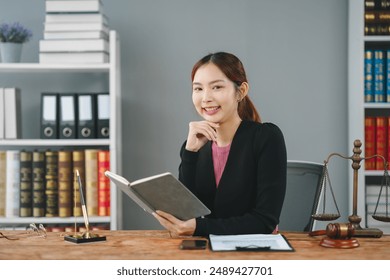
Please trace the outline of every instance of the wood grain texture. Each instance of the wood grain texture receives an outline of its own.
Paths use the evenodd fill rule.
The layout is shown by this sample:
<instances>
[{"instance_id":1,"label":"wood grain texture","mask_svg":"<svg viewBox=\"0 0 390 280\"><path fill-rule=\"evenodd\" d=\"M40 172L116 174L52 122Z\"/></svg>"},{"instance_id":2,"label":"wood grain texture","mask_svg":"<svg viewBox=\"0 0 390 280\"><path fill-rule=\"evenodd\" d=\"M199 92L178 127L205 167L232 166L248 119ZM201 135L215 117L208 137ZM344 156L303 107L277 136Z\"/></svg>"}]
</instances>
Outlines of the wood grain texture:
<instances>
[{"instance_id":1,"label":"wood grain texture","mask_svg":"<svg viewBox=\"0 0 390 280\"><path fill-rule=\"evenodd\" d=\"M327 248L320 246L321 236L311 237L304 233L282 232L296 251L292 252L214 252L209 249L203 250L179 250L179 244L184 239L189 239L193 237L171 237L167 231L157 230L132 230L110 231L96 231L96 233L106 236L107 241L83 244L76 244L64 241L64 233L49 232L47 238L31 237L27 238L21 231L2 231L6 236L21 237L17 240L13 241L0 237L0 259L7 260L123 260L206 260L210 259L225 260L263 259L270 260L325 260L369 260L390 259L390 235L385 235L380 238L358 238L360 247L351 249L341 249Z\"/></svg>"}]
</instances>

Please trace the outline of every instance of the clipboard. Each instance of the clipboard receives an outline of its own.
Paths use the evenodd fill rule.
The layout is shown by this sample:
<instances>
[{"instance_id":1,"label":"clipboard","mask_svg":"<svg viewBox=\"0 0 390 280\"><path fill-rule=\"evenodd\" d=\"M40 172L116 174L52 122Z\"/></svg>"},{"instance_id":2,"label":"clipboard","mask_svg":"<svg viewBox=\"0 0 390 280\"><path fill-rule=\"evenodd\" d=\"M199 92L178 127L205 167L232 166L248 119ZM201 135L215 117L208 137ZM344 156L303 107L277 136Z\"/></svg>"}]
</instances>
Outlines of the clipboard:
<instances>
[{"instance_id":1,"label":"clipboard","mask_svg":"<svg viewBox=\"0 0 390 280\"><path fill-rule=\"evenodd\" d=\"M210 242L210 246L212 251L247 251L262 252L266 251L285 252L293 252L295 251L285 236L279 233L280 234L254 234L232 235L209 235Z\"/></svg>"}]
</instances>

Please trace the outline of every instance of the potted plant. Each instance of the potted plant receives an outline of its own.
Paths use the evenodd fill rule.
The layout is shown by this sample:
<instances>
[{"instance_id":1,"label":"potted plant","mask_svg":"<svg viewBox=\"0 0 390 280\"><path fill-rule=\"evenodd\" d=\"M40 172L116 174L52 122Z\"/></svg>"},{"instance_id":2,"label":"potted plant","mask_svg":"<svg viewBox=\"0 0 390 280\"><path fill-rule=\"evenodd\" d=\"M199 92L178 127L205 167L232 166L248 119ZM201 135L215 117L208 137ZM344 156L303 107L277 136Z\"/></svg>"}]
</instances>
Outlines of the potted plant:
<instances>
[{"instance_id":1,"label":"potted plant","mask_svg":"<svg viewBox=\"0 0 390 280\"><path fill-rule=\"evenodd\" d=\"M32 36L32 31L26 28L18 22L16 22L11 24L3 23L0 26L0 53L2 62L19 62L21 56L22 44L28 42Z\"/></svg>"}]
</instances>

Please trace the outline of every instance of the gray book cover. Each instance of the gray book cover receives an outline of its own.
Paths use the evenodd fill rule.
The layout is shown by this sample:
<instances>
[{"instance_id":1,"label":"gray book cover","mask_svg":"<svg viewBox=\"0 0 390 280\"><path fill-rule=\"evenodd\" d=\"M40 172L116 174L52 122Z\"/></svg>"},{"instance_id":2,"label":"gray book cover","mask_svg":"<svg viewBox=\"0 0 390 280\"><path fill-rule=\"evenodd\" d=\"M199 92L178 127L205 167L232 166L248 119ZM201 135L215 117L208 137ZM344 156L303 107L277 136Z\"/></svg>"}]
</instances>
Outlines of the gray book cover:
<instances>
[{"instance_id":1,"label":"gray book cover","mask_svg":"<svg viewBox=\"0 0 390 280\"><path fill-rule=\"evenodd\" d=\"M211 213L209 209L189 190L176 178L169 172L141 179L130 183L130 182L121 176L110 171L106 171L105 174L111 181L134 201L147 212L152 213L159 210L169 213L181 220L186 220L207 215Z\"/></svg>"}]
</instances>

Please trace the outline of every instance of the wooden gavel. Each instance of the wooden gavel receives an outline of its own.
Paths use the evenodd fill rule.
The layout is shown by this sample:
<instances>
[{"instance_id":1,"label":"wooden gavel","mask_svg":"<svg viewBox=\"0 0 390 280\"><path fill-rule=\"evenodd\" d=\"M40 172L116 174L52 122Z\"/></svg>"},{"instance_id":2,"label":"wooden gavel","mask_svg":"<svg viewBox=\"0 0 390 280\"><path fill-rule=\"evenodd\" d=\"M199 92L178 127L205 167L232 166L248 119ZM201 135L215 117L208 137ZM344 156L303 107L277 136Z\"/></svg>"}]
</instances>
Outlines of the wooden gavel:
<instances>
[{"instance_id":1,"label":"wooden gavel","mask_svg":"<svg viewBox=\"0 0 390 280\"><path fill-rule=\"evenodd\" d=\"M354 228L352 224L350 223L329 223L326 228L326 230L319 230L310 232L309 235L312 236L325 235L333 239L347 239L351 238L354 234Z\"/></svg>"}]
</instances>

